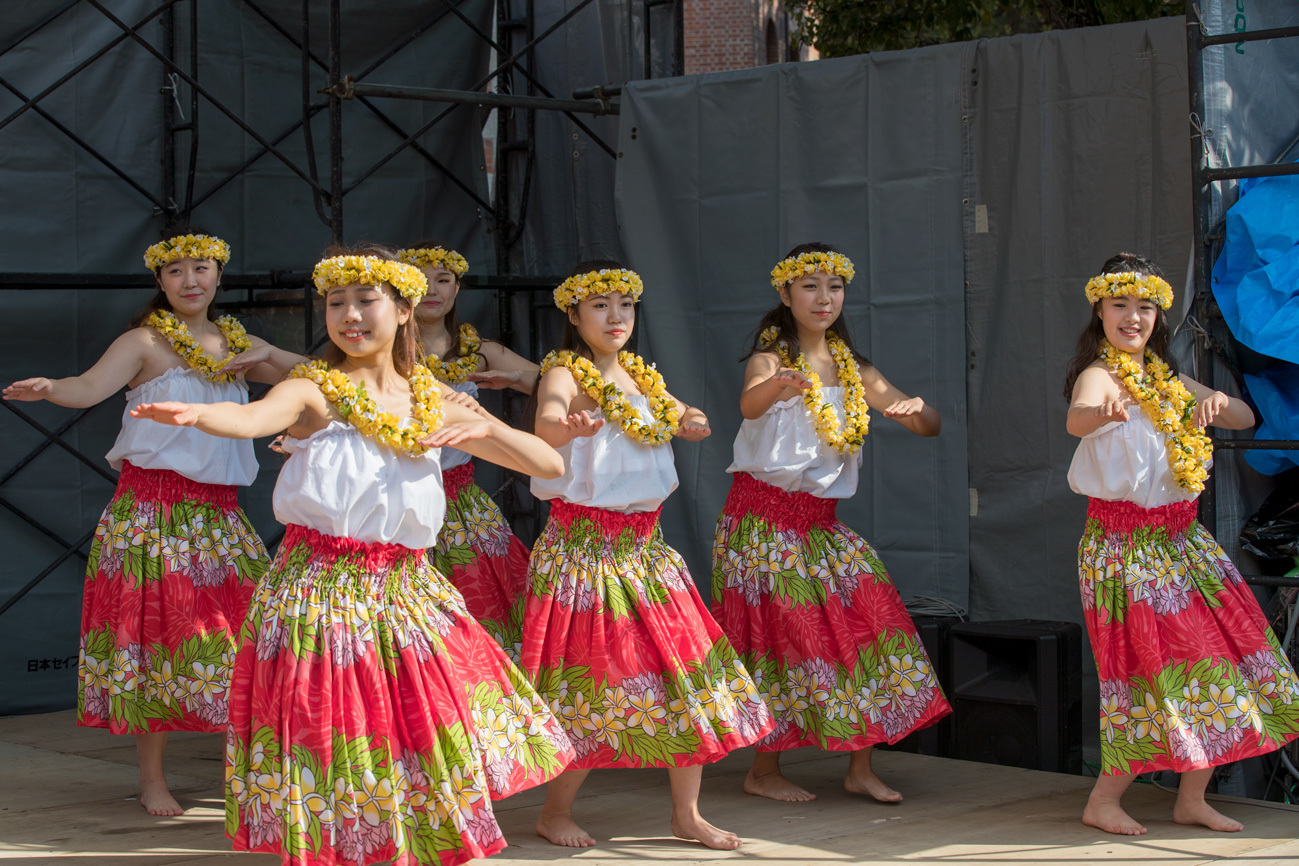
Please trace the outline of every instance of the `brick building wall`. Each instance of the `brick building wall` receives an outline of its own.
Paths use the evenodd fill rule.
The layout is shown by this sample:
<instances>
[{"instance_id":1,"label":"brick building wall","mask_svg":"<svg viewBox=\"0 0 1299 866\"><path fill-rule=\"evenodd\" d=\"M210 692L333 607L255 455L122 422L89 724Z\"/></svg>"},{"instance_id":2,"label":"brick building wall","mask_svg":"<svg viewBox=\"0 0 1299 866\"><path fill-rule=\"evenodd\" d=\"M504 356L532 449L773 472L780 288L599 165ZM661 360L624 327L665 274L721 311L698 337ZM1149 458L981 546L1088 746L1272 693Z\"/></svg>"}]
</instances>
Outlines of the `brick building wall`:
<instances>
[{"instance_id":1,"label":"brick building wall","mask_svg":"<svg viewBox=\"0 0 1299 866\"><path fill-rule=\"evenodd\" d=\"M769 63L813 59L817 56L815 50L801 49L796 57L789 50L791 22L776 0L683 0L684 71L686 75L748 68Z\"/></svg>"}]
</instances>

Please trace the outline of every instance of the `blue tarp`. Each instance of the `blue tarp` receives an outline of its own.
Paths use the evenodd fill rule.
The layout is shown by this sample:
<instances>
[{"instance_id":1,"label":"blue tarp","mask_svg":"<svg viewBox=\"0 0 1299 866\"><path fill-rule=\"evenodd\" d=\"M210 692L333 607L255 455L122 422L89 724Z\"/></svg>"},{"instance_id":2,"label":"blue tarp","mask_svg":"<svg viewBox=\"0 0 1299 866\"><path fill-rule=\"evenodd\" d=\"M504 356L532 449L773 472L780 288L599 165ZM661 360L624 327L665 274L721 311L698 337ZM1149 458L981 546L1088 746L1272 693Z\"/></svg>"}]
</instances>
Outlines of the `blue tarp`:
<instances>
[{"instance_id":1,"label":"blue tarp","mask_svg":"<svg viewBox=\"0 0 1299 866\"><path fill-rule=\"evenodd\" d=\"M1213 292L1225 319L1236 339L1258 352L1287 362L1257 375L1245 375L1246 384L1263 420L1256 439L1299 439L1299 339L1299 176L1268 178L1240 185L1240 198L1227 213L1225 246L1213 269ZM1245 459L1257 470L1271 476L1299 464L1299 452L1250 452Z\"/></svg>"},{"instance_id":2,"label":"blue tarp","mask_svg":"<svg viewBox=\"0 0 1299 866\"><path fill-rule=\"evenodd\" d=\"M1294 363L1299 363L1299 238L1299 175L1264 179L1248 186L1242 185L1240 198L1227 213L1225 246L1213 269L1213 291L1226 321L1237 339L1257 352Z\"/></svg>"},{"instance_id":3,"label":"blue tarp","mask_svg":"<svg viewBox=\"0 0 1299 866\"><path fill-rule=\"evenodd\" d=\"M1249 393L1256 405L1263 422L1254 435L1258 439L1299 439L1299 365L1283 363L1258 375L1245 374L1244 378ZM1245 458L1252 467L1263 474L1274 475L1299 465L1299 451L1249 451Z\"/></svg>"}]
</instances>

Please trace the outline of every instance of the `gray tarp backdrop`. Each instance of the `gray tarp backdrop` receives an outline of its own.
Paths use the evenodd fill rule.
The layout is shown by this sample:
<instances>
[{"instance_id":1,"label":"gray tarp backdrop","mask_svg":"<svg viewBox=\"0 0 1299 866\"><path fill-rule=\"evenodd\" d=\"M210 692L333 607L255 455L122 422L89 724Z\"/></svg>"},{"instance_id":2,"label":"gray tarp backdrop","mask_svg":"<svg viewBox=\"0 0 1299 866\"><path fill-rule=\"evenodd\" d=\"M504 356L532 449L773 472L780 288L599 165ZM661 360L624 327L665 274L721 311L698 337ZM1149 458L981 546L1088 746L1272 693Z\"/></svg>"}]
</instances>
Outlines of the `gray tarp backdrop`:
<instances>
[{"instance_id":1,"label":"gray tarp backdrop","mask_svg":"<svg viewBox=\"0 0 1299 866\"><path fill-rule=\"evenodd\" d=\"M672 391L710 413L714 436L676 449L682 486L665 509L665 531L706 587L713 525L725 497L742 370L738 360L761 314L777 299L767 273L792 245L814 239L836 243L858 264L847 307L859 345L891 381L935 406L945 419L941 437L923 440L876 414L866 448L862 490L839 513L874 543L902 593L947 597L979 618L1079 618L1074 555L1085 506L1063 480L1074 445L1064 431L1063 367L1088 311L1080 288L1112 252L1129 247L1153 256L1181 287L1190 240L1185 33L1181 18L634 84L625 89L617 132L617 199L604 197L608 175L584 138L558 162L562 126L546 127L536 198L543 226L533 228L522 260L532 273L564 269L580 256L622 251L648 284L639 319L640 349L664 371ZM5 138L0 187L12 239L0 251L5 270L50 270L50 256L74 254L80 271L131 270L150 235L149 207L31 116L25 138ZM5 298L24 323L0 361L0 378L71 374L93 363L144 293L13 293ZM74 694L70 672L27 672L29 659L75 657L80 566L72 560L5 616L0 631L0 713L67 706ZM284 183L280 167L266 163L264 179L225 189L198 211L237 239L236 260L245 269L305 266L322 240L305 188ZM475 269L491 267L476 213L415 162L393 160L390 181L349 203L348 239L387 234L414 223L467 243ZM140 56L110 54L112 80L85 79L61 108L138 160L140 172L157 171L148 135L159 107L155 69L139 72ZM91 529L111 491L94 473L51 448L0 490L72 539ZM60 551L9 515L0 513L1 598L23 584ZM428 51L383 75L384 81L466 87L487 61ZM55 40L1 74L36 89L77 59L69 44ZM90 454L104 454L117 429L117 398L102 405L75 440ZM261 50L256 22L225 15L234 67ZM479 130L467 120L445 129L448 160L470 152ZM231 97L271 99L234 73L213 69L209 79ZM621 69L628 60L611 47L605 59L557 73L567 81ZM0 412L0 430L16 455L40 438ZM253 501L265 500L276 464L265 458ZM69 409L28 405L48 425L68 419ZM19 28L18 12L5 7L0 29ZM295 88L278 96L291 116L298 96ZM396 8L378 21L396 27L403 17Z\"/></svg>"}]
</instances>

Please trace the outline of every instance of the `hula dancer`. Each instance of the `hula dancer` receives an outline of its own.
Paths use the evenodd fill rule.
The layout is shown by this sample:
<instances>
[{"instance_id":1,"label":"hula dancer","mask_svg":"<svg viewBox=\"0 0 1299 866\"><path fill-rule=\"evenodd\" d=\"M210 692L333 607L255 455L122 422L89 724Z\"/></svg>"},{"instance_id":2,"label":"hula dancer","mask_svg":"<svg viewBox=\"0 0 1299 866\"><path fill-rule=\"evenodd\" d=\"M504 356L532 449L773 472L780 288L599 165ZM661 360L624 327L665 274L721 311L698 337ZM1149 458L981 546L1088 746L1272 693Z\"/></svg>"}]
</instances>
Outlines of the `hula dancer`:
<instances>
[{"instance_id":1,"label":"hula dancer","mask_svg":"<svg viewBox=\"0 0 1299 866\"><path fill-rule=\"evenodd\" d=\"M1208 531L1196 519L1196 502L1211 464L1212 445L1203 428L1247 429L1255 422L1247 404L1179 374L1168 350L1167 310L1174 299L1171 288L1148 260L1125 252L1110 259L1085 288L1094 315L1081 336L1066 378L1069 432L1081 438L1068 475L1073 491L1089 497L1088 519L1078 552L1083 610L1099 674L1102 769L1083 814L1084 823L1115 834L1140 835L1147 830L1123 810L1119 800L1136 774L1169 769L1181 773L1173 821L1235 832L1243 826L1209 806L1203 796L1214 767L1275 750L1299 735L1299 683L1248 586Z\"/></svg>"},{"instance_id":2,"label":"hula dancer","mask_svg":"<svg viewBox=\"0 0 1299 866\"><path fill-rule=\"evenodd\" d=\"M72 408L91 407L129 385L121 431L106 459L120 473L116 492L100 518L88 563L83 597L77 724L135 736L140 763L141 805L153 815L176 815L184 812L167 788L162 762L168 731L225 731L234 648L255 582L268 566L265 548L236 502L236 487L252 484L258 468L251 443L227 441L193 429L169 429L136 420L130 411L141 403L163 400L247 403L246 378L273 384L300 358L249 335L234 317L216 317L213 303L230 250L225 241L211 235L182 231L146 249L144 260L159 285L154 299L89 371L64 379L28 378L4 388L5 400L44 400Z\"/></svg>"},{"instance_id":3,"label":"hula dancer","mask_svg":"<svg viewBox=\"0 0 1299 866\"><path fill-rule=\"evenodd\" d=\"M275 516L287 526L285 537L252 602L236 660L226 759L226 829L236 849L277 853L285 864L458 864L505 848L490 801L536 785L557 774L573 755L561 727L493 639L469 615L458 592L431 566L426 554L441 528L444 504L437 449L451 444L520 472L553 477L563 470L558 454L539 440L443 400L443 388L417 360L418 338L412 310L427 286L422 272L373 247L328 257L315 267L314 282L326 299L326 323L331 342L324 359L299 365L262 400L248 406L160 403L137 407L136 415L234 438L257 437L288 428L282 447L288 455L274 493Z\"/></svg>"},{"instance_id":4,"label":"hula dancer","mask_svg":"<svg viewBox=\"0 0 1299 866\"><path fill-rule=\"evenodd\" d=\"M938 435L942 422L935 409L897 389L854 349L840 319L846 286L855 273L849 259L822 243L794 248L771 272L781 301L764 316L749 354L740 406L745 419L735 441L732 486L717 527L714 548L713 611L752 674L774 717L775 729L757 744L754 763L743 784L747 793L787 801L809 801L815 796L782 776L779 763L781 751L806 746L851 753L845 789L891 803L902 798L871 771L873 744L893 743L951 712L902 600L871 545L835 517L837 501L855 494L871 407L922 437Z\"/></svg>"},{"instance_id":5,"label":"hula dancer","mask_svg":"<svg viewBox=\"0 0 1299 866\"><path fill-rule=\"evenodd\" d=\"M521 598L528 568L528 549L514 534L498 505L474 482L474 465L469 454L456 448L442 448L441 461L447 504L445 523L431 554L435 565L460 590L469 611L513 657L517 657L519 637L517 617L510 614ZM472 323L457 324L455 302L469 264L460 254L437 243L425 242L399 252L398 258L421 269L430 287L416 308L425 363L440 382L476 400L480 386L495 389L508 387L530 395L536 384L539 367L494 341L481 339Z\"/></svg>"},{"instance_id":6,"label":"hula dancer","mask_svg":"<svg viewBox=\"0 0 1299 866\"><path fill-rule=\"evenodd\" d=\"M671 832L721 850L738 847L741 839L706 822L697 809L702 766L758 739L770 729L770 717L747 672L702 602L680 555L665 543L658 523L661 504L678 484L670 438L698 441L710 434L705 414L680 402L667 391L662 376L638 356L622 350L631 335L643 286L639 276L615 262L583 263L555 292L556 305L567 314L562 347L546 357L538 393L536 433L559 449L565 460L564 476L554 481L533 480L533 494L551 501L550 518L532 552L523 631L523 667L564 724L578 754L574 767L548 786L537 832L558 846L586 847L596 843L572 818L572 806L581 783L593 767L668 767L672 798Z\"/></svg>"}]
</instances>

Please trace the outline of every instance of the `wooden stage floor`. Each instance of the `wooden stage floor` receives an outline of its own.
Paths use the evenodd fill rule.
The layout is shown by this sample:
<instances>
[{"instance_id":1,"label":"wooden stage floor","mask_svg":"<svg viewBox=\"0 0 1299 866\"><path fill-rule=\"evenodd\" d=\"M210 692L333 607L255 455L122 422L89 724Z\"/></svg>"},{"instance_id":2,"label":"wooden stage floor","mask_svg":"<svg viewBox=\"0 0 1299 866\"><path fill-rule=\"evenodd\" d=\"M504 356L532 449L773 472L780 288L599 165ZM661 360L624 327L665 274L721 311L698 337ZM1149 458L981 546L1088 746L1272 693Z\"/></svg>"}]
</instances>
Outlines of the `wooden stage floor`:
<instances>
[{"instance_id":1,"label":"wooden stage floor","mask_svg":"<svg viewBox=\"0 0 1299 866\"><path fill-rule=\"evenodd\" d=\"M577 817L600 841L598 847L580 852L548 845L531 832L542 792L530 791L499 803L496 810L510 847L489 861L493 866L571 860L588 866L664 859L688 864L739 859L764 864L882 864L918 861L947 864L1079 864L1094 861L1152 866L1212 863L1236 866L1295 866L1299 861L1299 811L1267 808L1240 800L1218 807L1246 824L1243 834L1219 834L1170 822L1172 795L1148 785L1133 786L1128 809L1151 831L1141 838L1110 837L1077 821L1091 783L1084 778L891 752L877 754L876 769L908 798L902 805L885 806L846 794L839 786L847 757L802 749L787 757L789 775L821 797L810 804L786 804L745 796L739 786L750 757L746 750L706 769L701 803L705 817L747 840L737 852L715 852L673 839L668 832L669 801L664 771L598 771L585 783ZM168 753L170 786L188 813L176 818L151 818L137 805L133 740L75 727L72 711L0 719L0 860L92 866L234 866L278 863L271 855L233 855L223 834L221 741L213 734L173 734Z\"/></svg>"}]
</instances>

